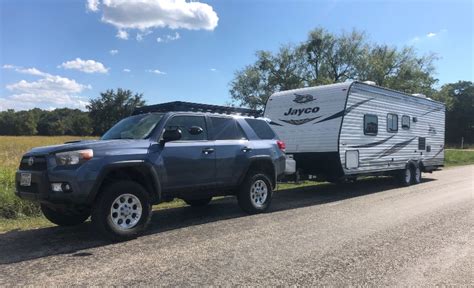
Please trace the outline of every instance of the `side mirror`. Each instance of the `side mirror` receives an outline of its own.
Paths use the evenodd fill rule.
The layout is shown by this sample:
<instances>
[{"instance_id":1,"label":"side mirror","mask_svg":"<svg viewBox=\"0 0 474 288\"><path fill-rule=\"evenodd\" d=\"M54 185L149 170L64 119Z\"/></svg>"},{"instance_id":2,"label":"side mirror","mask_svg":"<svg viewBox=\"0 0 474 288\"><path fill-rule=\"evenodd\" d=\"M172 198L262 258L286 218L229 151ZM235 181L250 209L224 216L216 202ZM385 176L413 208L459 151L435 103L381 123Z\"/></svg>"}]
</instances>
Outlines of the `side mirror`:
<instances>
[{"instance_id":1,"label":"side mirror","mask_svg":"<svg viewBox=\"0 0 474 288\"><path fill-rule=\"evenodd\" d=\"M163 142L168 142L173 141L180 140L182 136L182 133L180 129L166 129L163 134Z\"/></svg>"},{"instance_id":2,"label":"side mirror","mask_svg":"<svg viewBox=\"0 0 474 288\"><path fill-rule=\"evenodd\" d=\"M202 128L198 126L193 126L188 129L189 134L194 135L198 135L202 133L203 132L203 128Z\"/></svg>"}]
</instances>

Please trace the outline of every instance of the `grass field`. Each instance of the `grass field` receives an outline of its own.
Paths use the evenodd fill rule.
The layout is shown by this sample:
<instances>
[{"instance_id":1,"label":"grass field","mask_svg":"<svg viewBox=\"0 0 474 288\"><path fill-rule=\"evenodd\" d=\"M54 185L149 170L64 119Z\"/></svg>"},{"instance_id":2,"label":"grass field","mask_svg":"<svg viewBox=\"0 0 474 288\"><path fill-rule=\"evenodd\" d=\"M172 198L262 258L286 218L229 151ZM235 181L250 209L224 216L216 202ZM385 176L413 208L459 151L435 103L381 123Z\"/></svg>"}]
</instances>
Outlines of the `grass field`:
<instances>
[{"instance_id":1,"label":"grass field","mask_svg":"<svg viewBox=\"0 0 474 288\"><path fill-rule=\"evenodd\" d=\"M35 227L42 227L52 225L45 219L41 216L38 206L30 202L21 200L14 195L14 175L19 163L21 156L30 149L34 147L41 146L60 144L70 140L84 139L84 137L65 136L56 137L36 136L23 137L5 136L0 136L0 232L19 228L24 229ZM474 151L451 150L447 150L445 154L445 162L446 166L452 166L474 164ZM179 200L158 205L153 209L163 209L182 206L185 204ZM315 182L305 182L298 185L292 184L280 184L278 189L284 189L293 188L301 186L315 185Z\"/></svg>"}]
</instances>

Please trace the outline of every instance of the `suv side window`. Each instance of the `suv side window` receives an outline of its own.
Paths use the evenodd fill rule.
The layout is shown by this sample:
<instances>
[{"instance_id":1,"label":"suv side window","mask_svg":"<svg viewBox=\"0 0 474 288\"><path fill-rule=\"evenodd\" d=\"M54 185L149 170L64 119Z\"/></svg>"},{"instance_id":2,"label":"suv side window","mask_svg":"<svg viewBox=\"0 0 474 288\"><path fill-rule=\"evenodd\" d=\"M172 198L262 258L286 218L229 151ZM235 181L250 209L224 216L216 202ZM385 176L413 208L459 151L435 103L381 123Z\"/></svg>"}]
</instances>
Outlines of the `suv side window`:
<instances>
[{"instance_id":1,"label":"suv side window","mask_svg":"<svg viewBox=\"0 0 474 288\"><path fill-rule=\"evenodd\" d=\"M228 117L210 117L213 126L214 136L215 140L236 140L247 139L242 129L235 119Z\"/></svg>"},{"instance_id":2,"label":"suv side window","mask_svg":"<svg viewBox=\"0 0 474 288\"><path fill-rule=\"evenodd\" d=\"M181 140L189 141L204 140L208 140L208 133L206 124L204 116L175 116L169 120L166 124L165 129L174 129L178 128L182 131L182 136ZM193 135L189 133L189 129L196 126L202 128L203 132L197 135Z\"/></svg>"},{"instance_id":3,"label":"suv side window","mask_svg":"<svg viewBox=\"0 0 474 288\"><path fill-rule=\"evenodd\" d=\"M249 119L245 119L245 120L254 131L259 138L264 140L268 140L275 139L276 135L265 120L254 119L248 118Z\"/></svg>"}]
</instances>

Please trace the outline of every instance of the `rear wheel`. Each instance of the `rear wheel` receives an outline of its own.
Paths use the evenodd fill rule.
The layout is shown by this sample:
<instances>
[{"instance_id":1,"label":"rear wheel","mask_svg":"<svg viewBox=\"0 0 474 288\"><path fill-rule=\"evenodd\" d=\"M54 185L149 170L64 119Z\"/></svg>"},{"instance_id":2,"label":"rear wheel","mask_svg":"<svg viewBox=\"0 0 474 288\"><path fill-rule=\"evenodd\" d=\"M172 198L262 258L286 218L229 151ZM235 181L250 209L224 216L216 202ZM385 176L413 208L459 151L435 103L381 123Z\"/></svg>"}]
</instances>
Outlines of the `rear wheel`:
<instances>
[{"instance_id":1,"label":"rear wheel","mask_svg":"<svg viewBox=\"0 0 474 288\"><path fill-rule=\"evenodd\" d=\"M418 184L421 183L422 179L422 173L421 169L419 165L416 165L418 166L414 168L413 181L414 184Z\"/></svg>"},{"instance_id":2,"label":"rear wheel","mask_svg":"<svg viewBox=\"0 0 474 288\"><path fill-rule=\"evenodd\" d=\"M184 200L189 206L196 207L202 207L208 205L212 199L212 197L206 197L208 198L196 199L184 199Z\"/></svg>"},{"instance_id":3,"label":"rear wheel","mask_svg":"<svg viewBox=\"0 0 474 288\"><path fill-rule=\"evenodd\" d=\"M121 241L135 238L144 232L150 221L151 217L151 206L148 193L140 184L132 181L120 181L107 186L101 193L95 204L92 214L92 222L98 231L108 238L114 241Z\"/></svg>"},{"instance_id":4,"label":"rear wheel","mask_svg":"<svg viewBox=\"0 0 474 288\"><path fill-rule=\"evenodd\" d=\"M411 166L409 165L407 165L405 169L400 171L400 172L398 176L399 181L402 186L408 186L412 184L413 170Z\"/></svg>"},{"instance_id":5,"label":"rear wheel","mask_svg":"<svg viewBox=\"0 0 474 288\"><path fill-rule=\"evenodd\" d=\"M87 220L90 215L89 211L64 211L56 210L49 206L41 203L40 207L43 214L49 221L57 225L62 226L72 226L81 224Z\"/></svg>"},{"instance_id":6,"label":"rear wheel","mask_svg":"<svg viewBox=\"0 0 474 288\"><path fill-rule=\"evenodd\" d=\"M261 172L254 171L250 171L241 186L238 195L238 202L240 207L246 212L252 214L261 213L265 211L269 208L272 198L272 187L271 182L268 176Z\"/></svg>"}]
</instances>

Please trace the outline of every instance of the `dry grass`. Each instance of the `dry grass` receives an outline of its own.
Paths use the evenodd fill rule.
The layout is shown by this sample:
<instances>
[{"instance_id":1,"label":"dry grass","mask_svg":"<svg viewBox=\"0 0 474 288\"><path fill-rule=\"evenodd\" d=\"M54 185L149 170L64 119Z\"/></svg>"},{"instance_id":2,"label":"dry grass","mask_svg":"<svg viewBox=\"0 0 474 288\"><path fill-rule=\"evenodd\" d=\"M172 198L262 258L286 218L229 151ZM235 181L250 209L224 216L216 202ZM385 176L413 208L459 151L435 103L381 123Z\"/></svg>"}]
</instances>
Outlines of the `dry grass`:
<instances>
[{"instance_id":1,"label":"dry grass","mask_svg":"<svg viewBox=\"0 0 474 288\"><path fill-rule=\"evenodd\" d=\"M18 229L28 229L53 225L41 216L37 205L31 202L21 200L14 195L14 175L23 154L34 147L61 144L68 141L83 139L91 139L91 137L85 137L63 136L56 137L38 136L15 136L0 136L0 232ZM447 166L474 164L474 151L449 150L445 153ZM164 209L185 206L184 202L180 200L176 200L155 206L154 209ZM302 186L315 185L315 183L306 181L297 185L289 183L279 185L279 189L297 188Z\"/></svg>"},{"instance_id":2,"label":"dry grass","mask_svg":"<svg viewBox=\"0 0 474 288\"><path fill-rule=\"evenodd\" d=\"M21 200L14 195L14 176L15 172L18 167L21 157L29 150L34 147L61 144L67 141L82 139L86 139L88 137L62 136L57 137L37 136L0 136L0 218L16 218L28 216L38 216L39 212L38 205L30 202Z\"/></svg>"}]
</instances>

